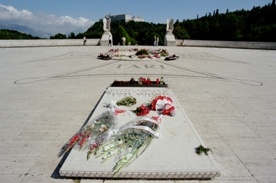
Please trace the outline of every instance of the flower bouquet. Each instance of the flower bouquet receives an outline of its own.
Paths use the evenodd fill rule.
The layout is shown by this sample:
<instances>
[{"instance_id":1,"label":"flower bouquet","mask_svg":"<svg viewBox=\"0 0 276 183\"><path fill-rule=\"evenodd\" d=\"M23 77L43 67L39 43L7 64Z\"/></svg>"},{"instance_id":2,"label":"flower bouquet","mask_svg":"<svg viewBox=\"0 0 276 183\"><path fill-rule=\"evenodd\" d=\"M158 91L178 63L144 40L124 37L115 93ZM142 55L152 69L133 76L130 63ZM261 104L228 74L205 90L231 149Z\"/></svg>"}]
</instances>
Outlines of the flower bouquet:
<instances>
[{"instance_id":1,"label":"flower bouquet","mask_svg":"<svg viewBox=\"0 0 276 183\"><path fill-rule=\"evenodd\" d=\"M76 133L63 147L60 153L60 155L61 155L69 150L74 147L74 148L78 148L80 150L87 149L89 148L91 144L100 144L109 136L109 132L115 127L117 123L117 119L113 111L106 111L100 115L95 118L91 120Z\"/></svg>"},{"instance_id":2,"label":"flower bouquet","mask_svg":"<svg viewBox=\"0 0 276 183\"><path fill-rule=\"evenodd\" d=\"M150 110L148 107L149 106L144 105L140 105L142 106L138 107L134 110L131 111L133 112L138 116L144 116L148 114L149 114Z\"/></svg>"},{"instance_id":3,"label":"flower bouquet","mask_svg":"<svg viewBox=\"0 0 276 183\"><path fill-rule=\"evenodd\" d=\"M173 55L167 56L166 56L164 60L168 61L175 60L179 58L180 57L174 54Z\"/></svg>"},{"instance_id":4,"label":"flower bouquet","mask_svg":"<svg viewBox=\"0 0 276 183\"><path fill-rule=\"evenodd\" d=\"M145 60L143 59L150 60L160 60L161 58L165 58L165 60L175 60L179 58L179 56L174 55L176 54L170 55L169 52L165 49L159 49L155 50L149 49L140 49L136 48L130 49L120 49L116 48L118 49L111 49L106 53L98 55L98 59L107 60L113 59L116 60Z\"/></svg>"},{"instance_id":5,"label":"flower bouquet","mask_svg":"<svg viewBox=\"0 0 276 183\"><path fill-rule=\"evenodd\" d=\"M113 87L168 87L168 84L165 83L163 77L159 78L155 78L157 79L155 81L150 79L151 78L139 77L137 81L133 78L132 78L128 81L122 81L114 80L114 82L110 85Z\"/></svg>"},{"instance_id":6,"label":"flower bouquet","mask_svg":"<svg viewBox=\"0 0 276 183\"><path fill-rule=\"evenodd\" d=\"M127 97L125 97L116 103L116 105L121 106L125 106L129 107L135 105L136 103L136 98L129 96Z\"/></svg>"},{"instance_id":7,"label":"flower bouquet","mask_svg":"<svg viewBox=\"0 0 276 183\"><path fill-rule=\"evenodd\" d=\"M163 115L167 115L174 116L175 114L175 108L173 104L173 102L171 98L167 96L159 96L155 98L154 98L151 103L150 106L151 110L154 110L158 112Z\"/></svg>"},{"instance_id":8,"label":"flower bouquet","mask_svg":"<svg viewBox=\"0 0 276 183\"><path fill-rule=\"evenodd\" d=\"M116 173L115 174L119 172L122 168L126 166L136 157L136 158L144 152L151 142L154 137L159 137L158 131L159 127L159 123L151 118L145 117L139 117L134 120L129 122L121 127L116 134L110 137L101 147L96 149L96 151L89 151L87 158L89 158L91 153L95 153L97 157L102 157L103 162L112 156L116 156L116 163L112 170Z\"/></svg>"},{"instance_id":9,"label":"flower bouquet","mask_svg":"<svg viewBox=\"0 0 276 183\"><path fill-rule=\"evenodd\" d=\"M98 54L98 59L107 60L109 60L113 58L108 54L102 54L101 52L99 56Z\"/></svg>"}]
</instances>

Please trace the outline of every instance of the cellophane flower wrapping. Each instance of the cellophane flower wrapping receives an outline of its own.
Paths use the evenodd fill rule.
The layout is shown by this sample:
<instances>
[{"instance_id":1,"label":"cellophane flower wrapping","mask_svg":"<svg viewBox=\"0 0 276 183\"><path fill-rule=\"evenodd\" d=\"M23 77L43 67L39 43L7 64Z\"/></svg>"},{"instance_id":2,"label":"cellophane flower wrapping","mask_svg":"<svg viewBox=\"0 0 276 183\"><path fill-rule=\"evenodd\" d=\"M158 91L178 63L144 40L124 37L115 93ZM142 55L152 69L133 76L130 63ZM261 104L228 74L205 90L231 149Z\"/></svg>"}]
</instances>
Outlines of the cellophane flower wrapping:
<instances>
[{"instance_id":1,"label":"cellophane flower wrapping","mask_svg":"<svg viewBox=\"0 0 276 183\"><path fill-rule=\"evenodd\" d=\"M97 157L102 157L103 162L104 161L113 156L115 156L116 165L113 168L114 174L118 173L121 169L129 164L133 160L143 153L148 146L151 142L153 138L158 138L159 136L158 129L159 131L159 123L151 118L145 117L139 117L134 120L129 122L121 127L116 134L112 136L100 147L96 153L95 153Z\"/></svg>"},{"instance_id":2,"label":"cellophane flower wrapping","mask_svg":"<svg viewBox=\"0 0 276 183\"><path fill-rule=\"evenodd\" d=\"M87 124L86 124L68 141L65 146L65 152L72 148L78 149L81 150L85 150L89 149L91 145L97 144L98 146L104 142L111 134L111 130L115 128L117 124L118 120L116 116L113 111L109 110L94 118L89 120Z\"/></svg>"}]
</instances>

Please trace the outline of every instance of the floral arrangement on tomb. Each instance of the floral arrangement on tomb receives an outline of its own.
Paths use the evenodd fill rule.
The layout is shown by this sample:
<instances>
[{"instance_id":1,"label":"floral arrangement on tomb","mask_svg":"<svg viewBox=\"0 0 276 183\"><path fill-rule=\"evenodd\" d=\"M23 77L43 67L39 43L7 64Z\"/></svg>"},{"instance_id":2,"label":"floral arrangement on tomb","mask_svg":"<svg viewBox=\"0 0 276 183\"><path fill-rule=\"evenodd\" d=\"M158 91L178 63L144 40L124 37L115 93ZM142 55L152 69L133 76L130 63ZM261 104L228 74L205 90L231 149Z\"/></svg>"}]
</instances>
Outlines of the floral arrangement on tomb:
<instances>
[{"instance_id":1,"label":"floral arrangement on tomb","mask_svg":"<svg viewBox=\"0 0 276 183\"><path fill-rule=\"evenodd\" d=\"M120 128L117 133L107 140L101 147L97 147L97 145L92 146L92 148L88 151L87 156L88 160L93 153L96 157L102 157L102 162L106 161L109 157L115 156L117 160L115 165L112 170L116 174L124 167L144 152L151 142L153 138L157 138L159 136L158 131L159 127L159 123L155 120L147 117L143 117L141 118L137 118L127 123Z\"/></svg>"},{"instance_id":2,"label":"floral arrangement on tomb","mask_svg":"<svg viewBox=\"0 0 276 183\"><path fill-rule=\"evenodd\" d=\"M118 132L105 141L103 144L98 144L96 143L92 144L87 154L87 159L89 159L92 153L97 157L102 157L102 162L106 161L109 157L115 156L116 162L115 166L112 168L115 174L119 172L122 168L126 166L142 154L150 144L153 138L159 138L158 130L161 123L161 119L163 115L167 115L171 116L175 115L175 108L173 102L171 98L167 96L157 96L147 105L142 105L135 110L134 111L138 117L122 126L118 131ZM159 116L146 117L150 110L156 111Z\"/></svg>"},{"instance_id":3,"label":"floral arrangement on tomb","mask_svg":"<svg viewBox=\"0 0 276 183\"><path fill-rule=\"evenodd\" d=\"M180 57L174 54L173 55L167 56L166 56L164 60L166 61L175 60L179 58Z\"/></svg>"},{"instance_id":4,"label":"floral arrangement on tomb","mask_svg":"<svg viewBox=\"0 0 276 183\"><path fill-rule=\"evenodd\" d=\"M156 96L158 97L154 98L150 104L151 111L152 110L157 111L159 114L166 115L174 116L175 114L175 105L174 107L173 102L171 98L167 96Z\"/></svg>"},{"instance_id":5,"label":"floral arrangement on tomb","mask_svg":"<svg viewBox=\"0 0 276 183\"><path fill-rule=\"evenodd\" d=\"M168 51L165 49L147 49L145 48L141 49L135 48L125 49L121 49L115 48L117 49L111 49L106 53L101 53L98 55L98 59L108 60L112 59L117 60L143 60L147 59L152 60L158 60L162 59L167 61L170 60L175 60L179 58L179 56L177 56L174 54L170 55Z\"/></svg>"},{"instance_id":6,"label":"floral arrangement on tomb","mask_svg":"<svg viewBox=\"0 0 276 183\"><path fill-rule=\"evenodd\" d=\"M144 116L148 114L149 114L150 110L157 111L159 115L165 115L174 116L175 112L175 108L173 104L173 102L171 98L167 96L159 96L155 98L154 98L151 103L148 104L144 104L138 107L134 110L131 110L138 116Z\"/></svg>"},{"instance_id":7,"label":"floral arrangement on tomb","mask_svg":"<svg viewBox=\"0 0 276 183\"><path fill-rule=\"evenodd\" d=\"M85 125L72 137L70 139L63 147L61 150L60 155L61 155L69 150L74 147L80 150L84 150L89 148L91 143L92 144L97 143L97 144L101 144L108 136L108 132L115 127L117 123L117 119L114 112L112 111L106 111L100 115L95 118L91 120Z\"/></svg>"},{"instance_id":8,"label":"floral arrangement on tomb","mask_svg":"<svg viewBox=\"0 0 276 183\"><path fill-rule=\"evenodd\" d=\"M148 56L149 54L148 50L146 49L142 49L138 50L135 54L137 56L139 57L137 58L142 58Z\"/></svg>"},{"instance_id":9,"label":"floral arrangement on tomb","mask_svg":"<svg viewBox=\"0 0 276 183\"><path fill-rule=\"evenodd\" d=\"M129 97L125 97L117 102L116 101L116 105L121 106L125 106L129 107L135 105L137 103L136 98L135 98L131 96L127 96Z\"/></svg>"},{"instance_id":10,"label":"floral arrangement on tomb","mask_svg":"<svg viewBox=\"0 0 276 183\"><path fill-rule=\"evenodd\" d=\"M111 55L107 54L103 54L101 53L98 55L98 59L107 60L108 60L112 59Z\"/></svg>"},{"instance_id":11,"label":"floral arrangement on tomb","mask_svg":"<svg viewBox=\"0 0 276 183\"><path fill-rule=\"evenodd\" d=\"M137 81L133 78L132 78L128 81L114 80L114 81L111 85L111 86L115 87L167 87L168 85L164 82L164 78L163 77L159 78L156 78L153 82L150 78L140 77Z\"/></svg>"},{"instance_id":12,"label":"floral arrangement on tomb","mask_svg":"<svg viewBox=\"0 0 276 183\"><path fill-rule=\"evenodd\" d=\"M142 105L138 107L134 110L131 111L133 112L138 116L144 116L148 114L149 114L150 110L150 108L149 107L145 105Z\"/></svg>"},{"instance_id":13,"label":"floral arrangement on tomb","mask_svg":"<svg viewBox=\"0 0 276 183\"><path fill-rule=\"evenodd\" d=\"M104 106L108 109L100 115L90 120L71 138L65 144L62 149L62 154L73 148L75 149L87 151L87 160L89 160L92 155L96 158L102 158L102 163L111 157L115 157L115 164L112 171L116 174L123 168L141 155L149 146L153 139L159 137L158 131L161 124L161 119L163 115L174 116L175 114L175 108L172 100L169 96L161 95L153 98L149 103L141 105L134 110L130 108L139 102L133 96L127 96L118 101L113 100ZM135 112L136 117L123 125L119 128L117 128L118 119L120 114L126 112L126 110L121 110L119 106L124 106L129 107L129 111ZM141 85L148 80L142 77L140 78ZM155 116L149 116L150 111L156 112Z\"/></svg>"}]
</instances>

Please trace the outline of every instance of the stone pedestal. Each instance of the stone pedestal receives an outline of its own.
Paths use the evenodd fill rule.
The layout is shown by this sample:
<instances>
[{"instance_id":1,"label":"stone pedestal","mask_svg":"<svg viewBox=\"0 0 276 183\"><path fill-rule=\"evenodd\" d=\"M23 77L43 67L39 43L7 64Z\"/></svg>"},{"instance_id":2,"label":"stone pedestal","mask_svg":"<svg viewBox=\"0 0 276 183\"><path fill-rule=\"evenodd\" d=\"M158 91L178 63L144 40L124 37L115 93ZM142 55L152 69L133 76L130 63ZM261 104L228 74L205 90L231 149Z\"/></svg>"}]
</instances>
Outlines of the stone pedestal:
<instances>
[{"instance_id":1,"label":"stone pedestal","mask_svg":"<svg viewBox=\"0 0 276 183\"><path fill-rule=\"evenodd\" d=\"M107 31L105 31L102 36L100 42L100 46L108 46L109 42L109 36L111 33Z\"/></svg>"},{"instance_id":2,"label":"stone pedestal","mask_svg":"<svg viewBox=\"0 0 276 183\"><path fill-rule=\"evenodd\" d=\"M167 32L164 38L164 45L167 46L176 46L176 41L175 37L172 32L168 31Z\"/></svg>"}]
</instances>

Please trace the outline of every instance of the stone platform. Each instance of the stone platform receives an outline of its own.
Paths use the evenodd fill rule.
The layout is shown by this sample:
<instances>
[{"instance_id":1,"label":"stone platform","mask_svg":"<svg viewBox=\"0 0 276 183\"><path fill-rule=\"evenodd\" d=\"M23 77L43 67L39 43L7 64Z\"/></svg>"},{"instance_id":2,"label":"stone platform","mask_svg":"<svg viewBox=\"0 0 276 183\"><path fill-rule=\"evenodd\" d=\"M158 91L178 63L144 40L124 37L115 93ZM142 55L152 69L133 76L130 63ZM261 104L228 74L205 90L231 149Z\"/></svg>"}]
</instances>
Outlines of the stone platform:
<instances>
[{"instance_id":1,"label":"stone platform","mask_svg":"<svg viewBox=\"0 0 276 183\"><path fill-rule=\"evenodd\" d=\"M160 137L153 140L145 152L128 166L122 169L118 174L114 175L112 169L115 164L114 158L110 158L105 162L101 163L103 159L93 156L88 160L86 159L87 155L87 151L81 151L73 148L60 170L60 175L67 177L75 177L106 178L132 178L155 179L207 179L216 177L221 175L220 170L216 164L211 154L207 155L199 155L195 153L195 148L201 145L205 146L202 141L185 112L181 107L169 88L147 87L108 87L90 119L92 119L106 111L106 104L113 100L119 101L124 97L131 96L136 98L137 102L133 107L119 107L127 112L118 115L118 123L119 127L128 122L136 118L136 114L135 114L129 110L134 110L141 105L147 103L157 96L168 96L172 98L176 109L176 114L173 116L163 116L161 121ZM149 115L156 116L157 112L152 110Z\"/></svg>"},{"instance_id":2,"label":"stone platform","mask_svg":"<svg viewBox=\"0 0 276 183\"><path fill-rule=\"evenodd\" d=\"M181 57L175 61L135 61L101 60L96 58L101 53L106 53L111 47L89 46L70 46L56 47L38 47L0 48L0 178L0 183L71 183L80 181L82 183L184 183L272 183L276 182L276 157L275 153L276 145L276 79L275 75L276 61L276 50L270 50L185 47L158 47ZM59 171L65 159L57 156L62 145L86 122L106 88L116 79L127 80L132 77L136 78L141 77L156 78L162 76L174 94L206 146L212 149L215 161L220 165L221 175L211 180L173 180L117 179L71 178L60 177ZM134 48L130 47L114 46L113 48ZM154 48L151 46L139 46L139 48ZM134 161L139 161L144 155ZM163 120L164 128L167 124Z\"/></svg>"}]
</instances>

